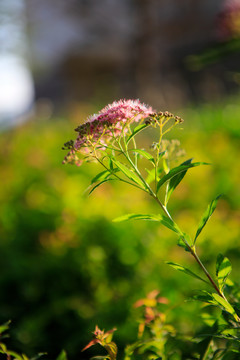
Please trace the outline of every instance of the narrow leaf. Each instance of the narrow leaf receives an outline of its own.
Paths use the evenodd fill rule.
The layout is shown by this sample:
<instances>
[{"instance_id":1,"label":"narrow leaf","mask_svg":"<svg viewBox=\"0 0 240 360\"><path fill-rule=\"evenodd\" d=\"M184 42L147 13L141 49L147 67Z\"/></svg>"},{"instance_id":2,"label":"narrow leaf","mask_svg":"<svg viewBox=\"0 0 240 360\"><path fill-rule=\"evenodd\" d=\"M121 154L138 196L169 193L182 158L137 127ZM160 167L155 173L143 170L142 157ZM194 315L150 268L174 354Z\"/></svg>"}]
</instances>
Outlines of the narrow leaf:
<instances>
[{"instance_id":1,"label":"narrow leaf","mask_svg":"<svg viewBox=\"0 0 240 360\"><path fill-rule=\"evenodd\" d=\"M149 185L155 178L155 168L154 168L150 170L146 168L145 169L148 174L147 179L146 177L146 181Z\"/></svg>"},{"instance_id":2,"label":"narrow leaf","mask_svg":"<svg viewBox=\"0 0 240 360\"><path fill-rule=\"evenodd\" d=\"M149 171L146 167L145 170L147 171L148 175L146 179L146 181L148 184L152 182L155 178L155 168L154 168L150 170ZM163 169L159 168L157 170L157 181L159 181L159 177L160 175L163 171Z\"/></svg>"},{"instance_id":3,"label":"narrow leaf","mask_svg":"<svg viewBox=\"0 0 240 360\"><path fill-rule=\"evenodd\" d=\"M113 169L113 162L111 158L109 156L109 167L112 172Z\"/></svg>"},{"instance_id":4,"label":"narrow leaf","mask_svg":"<svg viewBox=\"0 0 240 360\"><path fill-rule=\"evenodd\" d=\"M185 175L187 171L188 170L185 170L171 178L167 191L166 201L166 205L172 193L178 185L181 182ZM181 164L180 166L182 166L186 165L191 164L192 160L193 159L189 159Z\"/></svg>"},{"instance_id":5,"label":"narrow leaf","mask_svg":"<svg viewBox=\"0 0 240 360\"><path fill-rule=\"evenodd\" d=\"M157 221L161 221L162 217L161 215L142 214L141 214L127 214L120 217L114 219L113 221L115 222L119 222L126 221L134 219L135 220L142 220Z\"/></svg>"},{"instance_id":6,"label":"narrow leaf","mask_svg":"<svg viewBox=\"0 0 240 360\"><path fill-rule=\"evenodd\" d=\"M236 313L233 307L223 298L218 294L217 293L213 293L212 295L215 300L216 300L219 305L220 305L228 312L232 315L233 315L236 320L238 320L237 314Z\"/></svg>"},{"instance_id":7,"label":"narrow leaf","mask_svg":"<svg viewBox=\"0 0 240 360\"><path fill-rule=\"evenodd\" d=\"M196 274L190 270L186 268L179 264L172 262L166 262L166 264L167 264L174 268L175 269L185 273L186 274L198 279L199 280L203 281L203 282L207 283L207 281L206 281Z\"/></svg>"},{"instance_id":8,"label":"narrow leaf","mask_svg":"<svg viewBox=\"0 0 240 360\"><path fill-rule=\"evenodd\" d=\"M232 269L232 268L231 264L228 258L223 256L222 254L219 254L217 258L216 269L216 275L218 279L218 283L221 290L222 290L229 275Z\"/></svg>"},{"instance_id":9,"label":"narrow leaf","mask_svg":"<svg viewBox=\"0 0 240 360\"><path fill-rule=\"evenodd\" d=\"M172 169L161 179L160 180L157 185L157 192L158 192L161 186L166 182L175 176L183 172L185 172L190 168L195 167L201 165L208 165L207 163L201 162L197 162L195 163L190 163L186 165L181 165Z\"/></svg>"},{"instance_id":10,"label":"narrow leaf","mask_svg":"<svg viewBox=\"0 0 240 360\"><path fill-rule=\"evenodd\" d=\"M132 152L137 153L141 155L152 162L154 165L155 163L155 161L152 155L147 152L146 150L140 149L131 149L131 151L134 151Z\"/></svg>"},{"instance_id":11,"label":"narrow leaf","mask_svg":"<svg viewBox=\"0 0 240 360\"><path fill-rule=\"evenodd\" d=\"M199 293L193 296L193 299L196 300L207 303L216 305L218 304L216 300L213 298L212 294L207 291L203 290L202 289Z\"/></svg>"},{"instance_id":12,"label":"narrow leaf","mask_svg":"<svg viewBox=\"0 0 240 360\"><path fill-rule=\"evenodd\" d=\"M149 126L148 124L144 123L145 124L141 124L137 126L136 126L132 132L132 133L126 140L127 145L129 142L134 136L145 128Z\"/></svg>"},{"instance_id":13,"label":"narrow leaf","mask_svg":"<svg viewBox=\"0 0 240 360\"><path fill-rule=\"evenodd\" d=\"M97 188L104 183L108 181L114 180L112 179L106 179L104 180L103 180L94 186L90 191L88 195L89 195Z\"/></svg>"},{"instance_id":14,"label":"narrow leaf","mask_svg":"<svg viewBox=\"0 0 240 360\"><path fill-rule=\"evenodd\" d=\"M113 160L116 166L130 179L142 187L143 187L143 183L135 173L133 172L126 166L120 162L115 160Z\"/></svg>"},{"instance_id":15,"label":"narrow leaf","mask_svg":"<svg viewBox=\"0 0 240 360\"><path fill-rule=\"evenodd\" d=\"M9 321L5 323L0 326L0 334L1 334L7 330L9 330L9 327L10 321Z\"/></svg>"},{"instance_id":16,"label":"narrow leaf","mask_svg":"<svg viewBox=\"0 0 240 360\"><path fill-rule=\"evenodd\" d=\"M207 208L201 219L195 236L194 243L194 245L196 241L202 230L211 216L215 209L217 204L217 202L221 195L220 195L214 199Z\"/></svg>"},{"instance_id":17,"label":"narrow leaf","mask_svg":"<svg viewBox=\"0 0 240 360\"><path fill-rule=\"evenodd\" d=\"M115 222L119 222L131 220L140 220L155 221L159 222L166 227L173 231L177 233L179 233L179 230L174 222L166 217L159 214L160 215L148 214L127 214L112 220Z\"/></svg>"},{"instance_id":18,"label":"narrow leaf","mask_svg":"<svg viewBox=\"0 0 240 360\"><path fill-rule=\"evenodd\" d=\"M62 350L60 354L58 356L56 360L67 360L67 355L65 350Z\"/></svg>"},{"instance_id":19,"label":"narrow leaf","mask_svg":"<svg viewBox=\"0 0 240 360\"><path fill-rule=\"evenodd\" d=\"M112 174L107 170L106 170L104 171L103 171L98 174L91 180L91 184L94 184L95 182L104 180L109 176Z\"/></svg>"}]
</instances>

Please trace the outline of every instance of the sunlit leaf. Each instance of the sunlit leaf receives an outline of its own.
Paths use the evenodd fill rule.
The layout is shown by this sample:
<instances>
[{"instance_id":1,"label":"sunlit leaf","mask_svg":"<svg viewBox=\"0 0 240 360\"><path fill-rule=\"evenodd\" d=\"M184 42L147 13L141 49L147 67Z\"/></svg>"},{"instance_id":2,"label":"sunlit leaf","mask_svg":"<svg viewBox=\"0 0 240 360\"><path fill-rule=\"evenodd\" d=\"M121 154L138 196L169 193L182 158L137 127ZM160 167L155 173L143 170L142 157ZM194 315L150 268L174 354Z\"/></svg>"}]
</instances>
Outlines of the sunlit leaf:
<instances>
[{"instance_id":1,"label":"sunlit leaf","mask_svg":"<svg viewBox=\"0 0 240 360\"><path fill-rule=\"evenodd\" d=\"M172 193L184 177L187 171L186 169L185 171L183 171L171 178L169 185L167 190L166 203L168 202L170 197ZM191 164L192 160L193 159L189 159L181 164L180 166L182 166L186 165Z\"/></svg>"},{"instance_id":2,"label":"sunlit leaf","mask_svg":"<svg viewBox=\"0 0 240 360\"><path fill-rule=\"evenodd\" d=\"M62 350L60 354L58 356L56 360L67 360L67 355L65 350Z\"/></svg>"},{"instance_id":3,"label":"sunlit leaf","mask_svg":"<svg viewBox=\"0 0 240 360\"><path fill-rule=\"evenodd\" d=\"M199 236L202 230L211 216L215 209L217 204L217 202L221 195L220 195L214 199L207 208L201 219L195 236L194 243L194 245L196 241L198 236Z\"/></svg>"},{"instance_id":4,"label":"sunlit leaf","mask_svg":"<svg viewBox=\"0 0 240 360\"><path fill-rule=\"evenodd\" d=\"M154 168L150 170L146 168L145 169L148 174L147 179L146 177L146 181L149 185L155 178L155 168Z\"/></svg>"},{"instance_id":5,"label":"sunlit leaf","mask_svg":"<svg viewBox=\"0 0 240 360\"><path fill-rule=\"evenodd\" d=\"M152 182L155 178L155 168L151 169L152 170L144 169L147 171L148 175L146 179L146 181L148 184ZM160 175L163 171L163 169L159 168L157 170L157 181L159 181L159 177Z\"/></svg>"},{"instance_id":6,"label":"sunlit leaf","mask_svg":"<svg viewBox=\"0 0 240 360\"><path fill-rule=\"evenodd\" d=\"M233 315L236 320L238 320L237 314L236 313L233 307L222 297L218 294L217 293L213 293L212 295L215 300L216 300L219 305L220 305L228 312L232 315Z\"/></svg>"},{"instance_id":7,"label":"sunlit leaf","mask_svg":"<svg viewBox=\"0 0 240 360\"><path fill-rule=\"evenodd\" d=\"M143 183L137 175L126 166L120 162L116 160L113 160L116 166L130 179L142 187L143 187Z\"/></svg>"},{"instance_id":8,"label":"sunlit leaf","mask_svg":"<svg viewBox=\"0 0 240 360\"><path fill-rule=\"evenodd\" d=\"M174 268L175 269L185 273L186 274L198 279L199 280L203 281L203 282L207 283L207 281L206 281L196 274L187 268L186 268L183 266L179 264L172 262L168 262L167 260L166 264L167 264Z\"/></svg>"},{"instance_id":9,"label":"sunlit leaf","mask_svg":"<svg viewBox=\"0 0 240 360\"><path fill-rule=\"evenodd\" d=\"M223 256L222 254L219 254L217 258L216 269L216 275L218 279L218 283L221 290L222 290L229 275L232 269L231 263L230 262L228 258Z\"/></svg>"},{"instance_id":10,"label":"sunlit leaf","mask_svg":"<svg viewBox=\"0 0 240 360\"><path fill-rule=\"evenodd\" d=\"M91 184L94 184L95 182L104 180L112 174L107 170L106 170L104 171L103 171L98 174L91 180Z\"/></svg>"},{"instance_id":11,"label":"sunlit leaf","mask_svg":"<svg viewBox=\"0 0 240 360\"><path fill-rule=\"evenodd\" d=\"M10 350L7 350L7 354L13 357L15 358L13 359L24 360L29 360L29 359L26 355L22 354L22 355L19 354L14 351Z\"/></svg>"},{"instance_id":12,"label":"sunlit leaf","mask_svg":"<svg viewBox=\"0 0 240 360\"><path fill-rule=\"evenodd\" d=\"M202 312L201 315L201 317L204 323L209 326L213 326L214 322L215 324L216 318L215 314L204 312Z\"/></svg>"},{"instance_id":13,"label":"sunlit leaf","mask_svg":"<svg viewBox=\"0 0 240 360\"><path fill-rule=\"evenodd\" d=\"M134 130L133 130L131 135L126 139L126 143L128 144L131 139L137 134L145 128L149 126L149 124L144 123L142 124L141 124L135 127Z\"/></svg>"},{"instance_id":14,"label":"sunlit leaf","mask_svg":"<svg viewBox=\"0 0 240 360\"><path fill-rule=\"evenodd\" d=\"M183 172L185 172L190 168L195 167L201 165L208 165L207 163L201 162L197 162L195 163L190 163L186 165L181 165L172 169L161 179L160 180L157 185L157 192L158 192L161 186L169 180L175 176Z\"/></svg>"},{"instance_id":15,"label":"sunlit leaf","mask_svg":"<svg viewBox=\"0 0 240 360\"><path fill-rule=\"evenodd\" d=\"M152 155L147 152L146 150L140 149L132 149L130 150L135 152L133 153L137 153L141 155L152 162L154 165L155 163L155 161Z\"/></svg>"},{"instance_id":16,"label":"sunlit leaf","mask_svg":"<svg viewBox=\"0 0 240 360\"><path fill-rule=\"evenodd\" d=\"M109 166L110 170L113 170L114 166L113 168L113 162L111 158L109 156Z\"/></svg>"},{"instance_id":17,"label":"sunlit leaf","mask_svg":"<svg viewBox=\"0 0 240 360\"><path fill-rule=\"evenodd\" d=\"M114 180L112 179L106 179L104 180L103 180L94 186L90 191L88 195L89 195L97 188L104 183L108 181Z\"/></svg>"},{"instance_id":18,"label":"sunlit leaf","mask_svg":"<svg viewBox=\"0 0 240 360\"><path fill-rule=\"evenodd\" d=\"M119 222L131 220L140 220L155 221L159 222L164 225L164 226L177 233L179 233L179 230L174 222L168 218L159 214L155 215L149 214L127 214L112 220L115 222Z\"/></svg>"},{"instance_id":19,"label":"sunlit leaf","mask_svg":"<svg viewBox=\"0 0 240 360\"><path fill-rule=\"evenodd\" d=\"M195 300L196 300L207 303L216 305L218 304L216 300L215 301L212 295L212 294L207 291L203 290L202 289L199 293L199 294L194 295L193 298Z\"/></svg>"},{"instance_id":20,"label":"sunlit leaf","mask_svg":"<svg viewBox=\"0 0 240 360\"><path fill-rule=\"evenodd\" d=\"M127 214L120 217L114 219L113 221L116 222L121 222L130 220L134 219L135 220L143 220L156 221L160 221L162 220L162 216L160 215L142 214Z\"/></svg>"},{"instance_id":21,"label":"sunlit leaf","mask_svg":"<svg viewBox=\"0 0 240 360\"><path fill-rule=\"evenodd\" d=\"M6 353L8 351L6 345L4 343L0 343L0 353Z\"/></svg>"},{"instance_id":22,"label":"sunlit leaf","mask_svg":"<svg viewBox=\"0 0 240 360\"><path fill-rule=\"evenodd\" d=\"M10 321L9 321L1 325L0 326L0 334L1 334L5 331L9 329L9 327Z\"/></svg>"}]
</instances>

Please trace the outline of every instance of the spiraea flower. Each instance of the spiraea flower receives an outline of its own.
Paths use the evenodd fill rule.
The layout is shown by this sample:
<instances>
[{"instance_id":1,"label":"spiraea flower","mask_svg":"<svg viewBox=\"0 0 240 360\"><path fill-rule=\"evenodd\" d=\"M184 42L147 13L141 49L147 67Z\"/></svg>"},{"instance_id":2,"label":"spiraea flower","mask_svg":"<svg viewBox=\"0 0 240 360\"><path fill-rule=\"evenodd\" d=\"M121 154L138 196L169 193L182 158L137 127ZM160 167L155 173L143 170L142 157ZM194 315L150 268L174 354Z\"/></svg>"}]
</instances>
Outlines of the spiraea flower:
<instances>
[{"instance_id":1,"label":"spiraea flower","mask_svg":"<svg viewBox=\"0 0 240 360\"><path fill-rule=\"evenodd\" d=\"M121 100L108 105L96 114L89 117L86 122L75 129L78 133L76 141L71 141L65 144L64 145L64 149L70 150L68 154L64 159L64 163L70 163L79 165L82 163L78 159L77 153L83 153L86 155L92 149L97 147L99 149L104 148L109 141L120 136L123 132L127 131L127 125L128 125L134 122L138 122L150 116L153 112L152 107L146 105L137 100Z\"/></svg>"}]
</instances>

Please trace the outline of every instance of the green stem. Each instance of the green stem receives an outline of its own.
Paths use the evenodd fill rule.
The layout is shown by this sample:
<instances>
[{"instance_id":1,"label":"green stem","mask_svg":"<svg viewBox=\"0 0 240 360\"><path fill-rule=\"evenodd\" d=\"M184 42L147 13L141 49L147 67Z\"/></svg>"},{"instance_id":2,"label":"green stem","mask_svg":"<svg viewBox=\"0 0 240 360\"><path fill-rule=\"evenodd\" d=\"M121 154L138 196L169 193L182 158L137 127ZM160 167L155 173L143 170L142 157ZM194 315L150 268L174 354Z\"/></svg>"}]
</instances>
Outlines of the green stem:
<instances>
[{"instance_id":1,"label":"green stem","mask_svg":"<svg viewBox=\"0 0 240 360\"><path fill-rule=\"evenodd\" d=\"M96 155L95 153L95 159L108 171L120 181L128 184L138 188L139 189L144 191L147 192L146 190L135 184L129 181L125 180L121 178L116 174L111 172L111 171Z\"/></svg>"},{"instance_id":2,"label":"green stem","mask_svg":"<svg viewBox=\"0 0 240 360\"><path fill-rule=\"evenodd\" d=\"M132 140L134 148L135 149L137 149L136 140L135 142L135 138L133 135ZM138 159L137 160L137 156L136 152L134 157L135 161L135 165L137 168L138 163L137 165ZM126 141L124 141L126 149L128 150L128 144L127 146ZM130 124L129 126L128 124L129 132L131 132Z\"/></svg>"},{"instance_id":3,"label":"green stem","mask_svg":"<svg viewBox=\"0 0 240 360\"><path fill-rule=\"evenodd\" d=\"M192 247L185 238L183 233L177 225L175 224L177 229L179 229L179 235L182 236L184 242L187 248L198 264L207 277L211 285L215 290L218 294L220 296L226 301L228 301L227 300L225 296L220 290L215 282L207 270L198 256L196 252L196 251L195 247ZM167 209L161 202L156 195L154 196L153 196L157 203L158 203L165 214L172 222L173 220Z\"/></svg>"},{"instance_id":4,"label":"green stem","mask_svg":"<svg viewBox=\"0 0 240 360\"><path fill-rule=\"evenodd\" d=\"M219 296L221 296L224 300L228 301L227 300L223 293L222 293L213 279L203 264L197 254L195 248L192 248L191 246L191 253L192 255L195 259L205 274L209 280L213 288L215 289Z\"/></svg>"},{"instance_id":5,"label":"green stem","mask_svg":"<svg viewBox=\"0 0 240 360\"><path fill-rule=\"evenodd\" d=\"M129 155L127 148L126 142L124 141L126 151L125 149L125 152L120 142L118 143L120 148L122 152L122 153L131 165L137 175L142 182L145 187L147 190L147 191L145 190L148 194L149 192L151 196L153 194L155 195L152 190L148 183L145 180L141 174L141 173L137 167L133 162L130 156ZM141 189L144 190L143 188ZM124 139L125 141L125 138Z\"/></svg>"},{"instance_id":6,"label":"green stem","mask_svg":"<svg viewBox=\"0 0 240 360\"><path fill-rule=\"evenodd\" d=\"M159 125L160 134L159 137L159 141L157 147L157 156L155 164L155 191L157 191L157 174L158 176L157 172L159 163L159 155L161 143L163 135L163 128L162 121Z\"/></svg>"}]
</instances>

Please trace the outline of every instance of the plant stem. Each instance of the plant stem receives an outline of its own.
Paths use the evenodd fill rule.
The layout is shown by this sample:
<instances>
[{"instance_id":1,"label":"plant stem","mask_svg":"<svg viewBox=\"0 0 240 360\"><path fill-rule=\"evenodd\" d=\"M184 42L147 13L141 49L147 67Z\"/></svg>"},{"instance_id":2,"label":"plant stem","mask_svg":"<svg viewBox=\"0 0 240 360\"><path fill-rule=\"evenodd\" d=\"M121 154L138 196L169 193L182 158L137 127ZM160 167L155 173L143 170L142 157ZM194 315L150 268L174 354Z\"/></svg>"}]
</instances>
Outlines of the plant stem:
<instances>
[{"instance_id":1,"label":"plant stem","mask_svg":"<svg viewBox=\"0 0 240 360\"><path fill-rule=\"evenodd\" d=\"M211 284L218 294L219 295L225 300L227 301L227 300L224 295L220 290L215 282L203 264L197 254L195 248L192 248L192 246L190 251L192 255L195 259L205 274L209 280Z\"/></svg>"},{"instance_id":2,"label":"plant stem","mask_svg":"<svg viewBox=\"0 0 240 360\"><path fill-rule=\"evenodd\" d=\"M128 181L121 178L116 174L111 172L111 170L98 158L96 154L95 155L95 159L107 170L120 181L126 183L135 187L148 193L147 191L136 184L133 183Z\"/></svg>"},{"instance_id":3,"label":"plant stem","mask_svg":"<svg viewBox=\"0 0 240 360\"><path fill-rule=\"evenodd\" d=\"M211 285L215 290L218 294L220 296L226 301L228 302L226 298L217 285L207 270L198 256L196 252L196 251L195 247L192 247L184 237L184 235L177 225L176 227L179 229L179 235L183 236L183 240L185 244L189 251L203 271L207 277ZM155 194L151 195L153 196L157 203L158 203L165 214L172 222L173 220L167 209L161 202Z\"/></svg>"}]
</instances>

